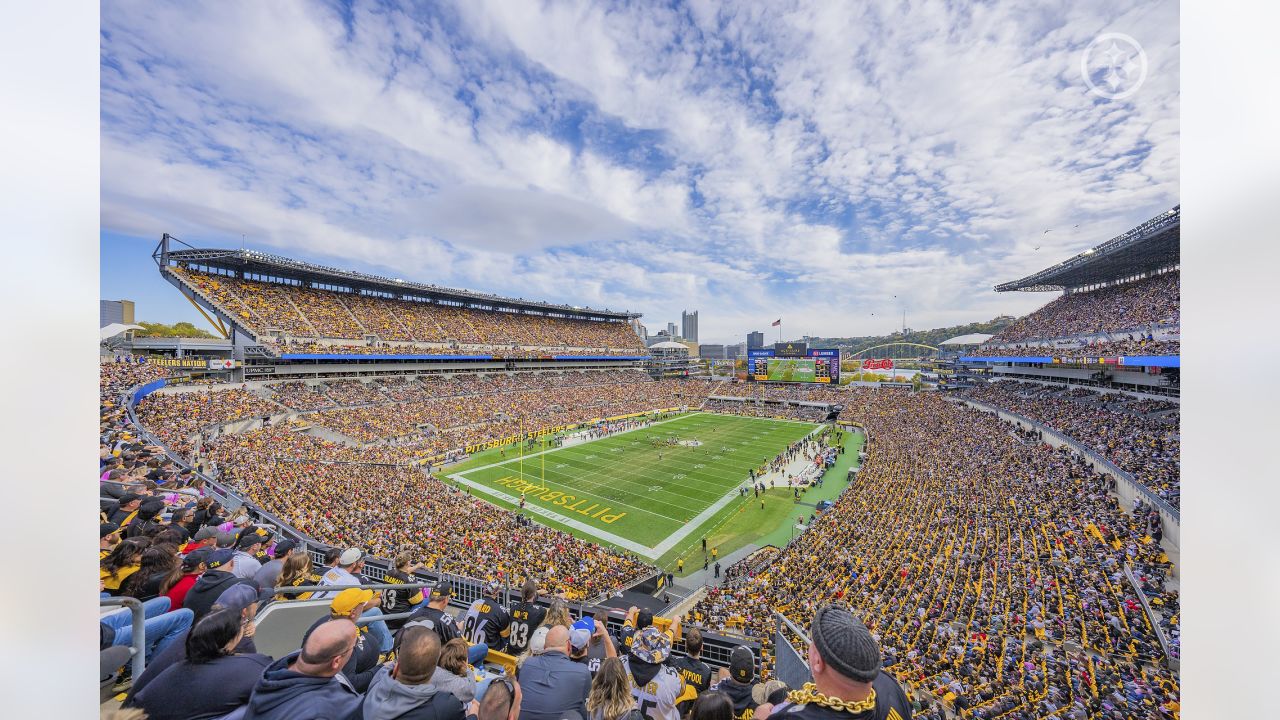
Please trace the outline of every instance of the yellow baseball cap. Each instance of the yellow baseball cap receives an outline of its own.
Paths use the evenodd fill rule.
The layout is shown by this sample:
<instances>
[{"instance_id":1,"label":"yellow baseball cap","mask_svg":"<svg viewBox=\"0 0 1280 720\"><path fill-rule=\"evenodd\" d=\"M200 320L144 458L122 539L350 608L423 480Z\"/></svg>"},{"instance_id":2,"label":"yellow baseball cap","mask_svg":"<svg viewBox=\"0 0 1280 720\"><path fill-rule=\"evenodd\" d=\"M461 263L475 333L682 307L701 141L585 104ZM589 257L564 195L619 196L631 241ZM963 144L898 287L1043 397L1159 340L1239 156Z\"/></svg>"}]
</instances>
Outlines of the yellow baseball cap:
<instances>
[{"instance_id":1,"label":"yellow baseball cap","mask_svg":"<svg viewBox=\"0 0 1280 720\"><path fill-rule=\"evenodd\" d=\"M333 600L331 604L331 610L334 615L343 616L349 615L356 607L369 601L374 597L374 591L366 589L349 588L340 592Z\"/></svg>"}]
</instances>

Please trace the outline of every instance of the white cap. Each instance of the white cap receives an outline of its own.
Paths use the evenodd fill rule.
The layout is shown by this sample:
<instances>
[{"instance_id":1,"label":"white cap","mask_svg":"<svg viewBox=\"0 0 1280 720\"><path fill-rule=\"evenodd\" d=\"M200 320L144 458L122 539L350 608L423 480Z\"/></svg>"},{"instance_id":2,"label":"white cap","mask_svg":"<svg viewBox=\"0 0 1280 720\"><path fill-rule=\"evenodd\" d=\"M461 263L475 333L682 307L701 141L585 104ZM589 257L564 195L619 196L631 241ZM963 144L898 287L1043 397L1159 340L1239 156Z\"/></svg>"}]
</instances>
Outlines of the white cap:
<instances>
[{"instance_id":1,"label":"white cap","mask_svg":"<svg viewBox=\"0 0 1280 720\"><path fill-rule=\"evenodd\" d=\"M549 632L549 626L543 625L536 629L530 639L529 644L529 649L532 654L542 654L545 650L546 639Z\"/></svg>"},{"instance_id":2,"label":"white cap","mask_svg":"<svg viewBox=\"0 0 1280 720\"><path fill-rule=\"evenodd\" d=\"M347 566L352 565L359 561L364 555L363 551L357 548L349 548L343 552L339 558L339 566Z\"/></svg>"}]
</instances>

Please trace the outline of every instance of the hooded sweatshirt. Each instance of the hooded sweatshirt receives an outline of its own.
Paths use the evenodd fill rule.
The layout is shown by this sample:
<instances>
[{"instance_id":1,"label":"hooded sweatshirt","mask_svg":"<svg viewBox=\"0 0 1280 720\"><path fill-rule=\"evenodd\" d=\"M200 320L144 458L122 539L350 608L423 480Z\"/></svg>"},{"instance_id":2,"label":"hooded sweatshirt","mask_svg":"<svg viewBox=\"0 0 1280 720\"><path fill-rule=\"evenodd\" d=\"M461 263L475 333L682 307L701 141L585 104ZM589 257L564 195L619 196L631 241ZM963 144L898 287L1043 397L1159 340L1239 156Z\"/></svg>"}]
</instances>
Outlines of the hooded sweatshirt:
<instances>
[{"instance_id":1,"label":"hooded sweatshirt","mask_svg":"<svg viewBox=\"0 0 1280 720\"><path fill-rule=\"evenodd\" d=\"M193 625L209 612L214 604L224 591L236 584L247 584L256 590L257 586L250 580L239 578L226 571L218 570L206 570L199 578L187 593L184 599L183 607L192 610L194 614Z\"/></svg>"},{"instance_id":2,"label":"hooded sweatshirt","mask_svg":"<svg viewBox=\"0 0 1280 720\"><path fill-rule=\"evenodd\" d=\"M361 720L464 720L465 714L462 703L454 696L433 684L405 685L391 676L389 665L384 665L373 678L361 706Z\"/></svg>"},{"instance_id":3,"label":"hooded sweatshirt","mask_svg":"<svg viewBox=\"0 0 1280 720\"><path fill-rule=\"evenodd\" d=\"M310 720L345 720L359 717L361 697L341 673L331 678L309 676L292 670L291 665L301 653L300 649L273 663L258 681L250 698L244 720L293 720L301 717Z\"/></svg>"},{"instance_id":4,"label":"hooded sweatshirt","mask_svg":"<svg viewBox=\"0 0 1280 720\"><path fill-rule=\"evenodd\" d=\"M428 684L442 693L449 693L463 703L469 703L476 698L477 682L470 676L465 677L457 675L441 667L437 666Z\"/></svg>"}]
</instances>

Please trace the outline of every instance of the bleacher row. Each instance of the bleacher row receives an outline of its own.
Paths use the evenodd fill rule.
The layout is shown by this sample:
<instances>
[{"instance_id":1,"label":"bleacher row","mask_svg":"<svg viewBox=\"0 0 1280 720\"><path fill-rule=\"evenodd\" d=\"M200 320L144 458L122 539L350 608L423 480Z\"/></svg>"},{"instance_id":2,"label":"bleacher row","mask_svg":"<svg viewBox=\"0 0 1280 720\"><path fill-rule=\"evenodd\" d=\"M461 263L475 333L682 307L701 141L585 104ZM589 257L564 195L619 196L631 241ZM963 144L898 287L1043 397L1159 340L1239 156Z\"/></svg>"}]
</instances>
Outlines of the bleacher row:
<instances>
[{"instance_id":1,"label":"bleacher row","mask_svg":"<svg viewBox=\"0 0 1280 720\"><path fill-rule=\"evenodd\" d=\"M1091 290L1065 294L1003 329L984 344L978 354L999 355L1045 355L1046 341L1082 336L1094 336L1094 342L1069 345L1086 348L1082 355L1165 355L1178 354L1178 340L1157 340L1150 336L1152 327L1176 327L1180 325L1180 271L1174 270L1134 281Z\"/></svg>"},{"instance_id":2,"label":"bleacher row","mask_svg":"<svg viewBox=\"0 0 1280 720\"><path fill-rule=\"evenodd\" d=\"M257 336L259 341L281 353L390 354L464 354L498 347L504 356L560 354L579 355L641 355L645 345L627 323L580 320L537 315L471 309L454 306L348 293L203 273L175 266L172 274ZM377 342L368 342L368 336L376 336Z\"/></svg>"}]
</instances>

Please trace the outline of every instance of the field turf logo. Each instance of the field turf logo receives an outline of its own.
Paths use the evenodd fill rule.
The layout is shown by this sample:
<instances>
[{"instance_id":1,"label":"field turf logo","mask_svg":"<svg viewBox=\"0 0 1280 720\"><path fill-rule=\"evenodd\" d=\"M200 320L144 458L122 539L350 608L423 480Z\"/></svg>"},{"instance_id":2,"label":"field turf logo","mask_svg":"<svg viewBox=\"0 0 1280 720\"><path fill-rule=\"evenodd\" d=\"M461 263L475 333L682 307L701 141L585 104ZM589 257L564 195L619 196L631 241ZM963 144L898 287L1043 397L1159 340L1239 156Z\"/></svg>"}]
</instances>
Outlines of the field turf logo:
<instances>
[{"instance_id":1,"label":"field turf logo","mask_svg":"<svg viewBox=\"0 0 1280 720\"><path fill-rule=\"evenodd\" d=\"M494 481L495 485L509 488L560 507L567 511L571 511L590 518L596 519L610 525L628 514L624 511L613 513L613 507L603 507L596 503L586 504L591 501L558 491L553 491L537 483L509 476Z\"/></svg>"}]
</instances>

